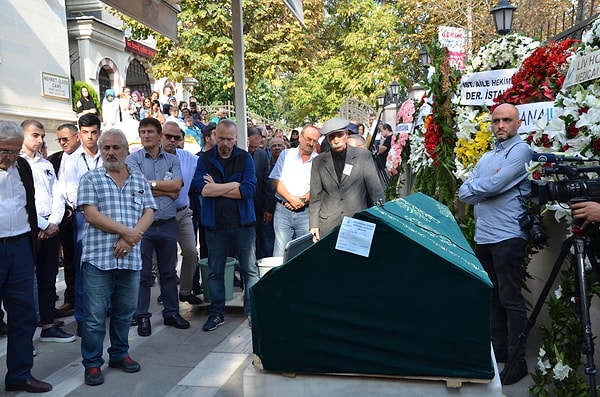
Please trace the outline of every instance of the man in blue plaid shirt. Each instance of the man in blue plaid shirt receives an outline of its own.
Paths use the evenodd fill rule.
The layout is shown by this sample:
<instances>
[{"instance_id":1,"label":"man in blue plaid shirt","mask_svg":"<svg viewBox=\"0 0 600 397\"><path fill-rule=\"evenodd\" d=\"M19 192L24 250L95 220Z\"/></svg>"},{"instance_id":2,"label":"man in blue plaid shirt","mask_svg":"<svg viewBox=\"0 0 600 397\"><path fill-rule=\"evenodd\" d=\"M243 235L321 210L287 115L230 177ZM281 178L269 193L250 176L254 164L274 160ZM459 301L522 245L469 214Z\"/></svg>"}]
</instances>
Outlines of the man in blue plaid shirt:
<instances>
[{"instance_id":1,"label":"man in blue plaid shirt","mask_svg":"<svg viewBox=\"0 0 600 397\"><path fill-rule=\"evenodd\" d=\"M102 133L98 143L104 166L90 171L82 176L78 191L78 206L83 210L86 221L83 232L82 274L84 290L86 294L84 310L85 317L81 345L86 385L100 385L104 380L100 369L103 364L103 342L106 332L105 322L108 308L111 303L110 334L111 346L108 350L110 367L119 368L126 372L138 372L141 366L128 355L128 334L132 317L136 309L142 264L140 243L143 234L153 222L154 211L157 207L146 178L140 173L132 170L124 163L129 151L126 136L120 130L112 129Z\"/></svg>"}]
</instances>

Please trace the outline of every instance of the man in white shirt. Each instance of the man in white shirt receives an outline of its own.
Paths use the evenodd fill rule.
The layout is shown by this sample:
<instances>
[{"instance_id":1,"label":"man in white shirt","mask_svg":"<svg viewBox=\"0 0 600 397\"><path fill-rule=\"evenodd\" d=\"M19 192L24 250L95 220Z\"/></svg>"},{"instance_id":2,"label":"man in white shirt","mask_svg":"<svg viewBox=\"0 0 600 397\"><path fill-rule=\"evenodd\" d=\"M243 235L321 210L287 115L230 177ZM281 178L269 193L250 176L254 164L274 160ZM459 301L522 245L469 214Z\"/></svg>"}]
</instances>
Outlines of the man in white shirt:
<instances>
[{"instance_id":1,"label":"man in white shirt","mask_svg":"<svg viewBox=\"0 0 600 397\"><path fill-rule=\"evenodd\" d=\"M318 129L311 125L306 125L302 130L299 137L299 146L282 152L269 176L276 192L275 196L277 201L273 223L275 234L275 242L272 256L283 256L286 244L293 239L309 233L309 213L308 208L310 196L310 181L312 161L317 155L315 150L320 134Z\"/></svg>"},{"instance_id":2,"label":"man in white shirt","mask_svg":"<svg viewBox=\"0 0 600 397\"><path fill-rule=\"evenodd\" d=\"M36 317L34 301L34 258L37 253L38 235L37 215L35 205L35 190L31 168L26 160L19 157L24 138L22 129L13 122L0 121L0 296L8 316L8 333L6 355L6 363L8 370L5 377L5 391L25 391L34 393L49 392L53 387L48 383L37 380L31 374L33 363L33 345L32 340L36 327Z\"/></svg>"},{"instance_id":3,"label":"man in white shirt","mask_svg":"<svg viewBox=\"0 0 600 397\"><path fill-rule=\"evenodd\" d=\"M29 119L21 123L24 135L21 157L25 158L31 167L34 179L36 208L37 212L39 245L36 266L39 311L41 328L40 341L66 343L75 341L75 337L54 324L56 288L56 279L58 268L59 241L58 237L59 225L64 214L64 198L57 184L56 176L52 164L40 155L39 150L43 144L45 136L44 126L38 121Z\"/></svg>"},{"instance_id":4,"label":"man in white shirt","mask_svg":"<svg viewBox=\"0 0 600 397\"><path fill-rule=\"evenodd\" d=\"M63 192L67 201L73 208L77 208L77 193L80 180L83 175L90 170L103 166L103 162L99 152L97 142L100 135L100 120L96 115L90 114L85 114L80 117L78 121L81 146L76 150L66 159L59 179L64 190ZM83 229L85 219L82 211L75 211L73 226L75 242L75 310L74 316L77 322L77 333L80 337L84 319L84 299L82 278L81 271L81 264Z\"/></svg>"},{"instance_id":5,"label":"man in white shirt","mask_svg":"<svg viewBox=\"0 0 600 397\"><path fill-rule=\"evenodd\" d=\"M65 285L64 296L64 302L58 309L58 314L62 316L67 314L71 315L74 307L74 289L75 277L74 254L73 221L73 215L74 209L65 204L65 211L62 222L59 226L59 240L62 247L63 268ZM57 137L56 141L61 145L62 151L56 152L49 156L48 159L54 166L55 173L59 179L59 185L61 185L60 176L64 167L64 163L71 153L78 149L81 144L79 137L77 125L69 123L58 125L56 133Z\"/></svg>"}]
</instances>

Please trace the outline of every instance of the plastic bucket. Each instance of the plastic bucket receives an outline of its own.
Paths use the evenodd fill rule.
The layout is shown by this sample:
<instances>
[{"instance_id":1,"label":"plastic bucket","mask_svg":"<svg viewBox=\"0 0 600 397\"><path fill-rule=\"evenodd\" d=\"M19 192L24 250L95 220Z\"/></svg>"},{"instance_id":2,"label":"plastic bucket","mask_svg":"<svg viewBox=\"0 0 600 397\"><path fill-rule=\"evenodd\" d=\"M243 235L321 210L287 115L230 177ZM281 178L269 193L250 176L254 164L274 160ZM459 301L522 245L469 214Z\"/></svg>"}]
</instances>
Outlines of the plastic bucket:
<instances>
[{"instance_id":1,"label":"plastic bucket","mask_svg":"<svg viewBox=\"0 0 600 397\"><path fill-rule=\"evenodd\" d=\"M224 273L225 293L225 300L229 301L233 299L233 294L234 272L235 266L238 262L235 258L227 257ZM198 261L198 265L200 268L203 289L204 291L204 302L211 302L210 295L208 280L209 275L210 271L208 265L208 258L203 258Z\"/></svg>"},{"instance_id":2,"label":"plastic bucket","mask_svg":"<svg viewBox=\"0 0 600 397\"><path fill-rule=\"evenodd\" d=\"M259 260L258 261L259 276L262 277L269 271L273 268L282 265L283 261L283 257L267 257Z\"/></svg>"}]
</instances>

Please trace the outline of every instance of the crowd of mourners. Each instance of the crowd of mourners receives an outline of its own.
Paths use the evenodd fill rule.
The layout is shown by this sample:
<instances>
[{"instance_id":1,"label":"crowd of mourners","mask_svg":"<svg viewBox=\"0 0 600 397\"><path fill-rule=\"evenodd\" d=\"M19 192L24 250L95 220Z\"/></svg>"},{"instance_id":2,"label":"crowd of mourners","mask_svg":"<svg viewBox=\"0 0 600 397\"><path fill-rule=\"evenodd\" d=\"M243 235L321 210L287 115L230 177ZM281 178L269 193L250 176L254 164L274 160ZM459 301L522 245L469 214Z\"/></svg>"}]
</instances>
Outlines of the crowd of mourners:
<instances>
[{"instance_id":1,"label":"crowd of mourners","mask_svg":"<svg viewBox=\"0 0 600 397\"><path fill-rule=\"evenodd\" d=\"M387 143L383 125L380 146L372 153L366 149L365 125L341 118L333 118L318 126L310 124L288 132L247 120L247 151L237 146L240 127L228 117L227 108L218 108L212 119L193 97L179 102L167 85L160 96L155 90L149 96L125 87L119 95L107 88L99 111L84 86L77 104L77 124L61 124L55 133L62 150L46 157L45 128L39 121L28 119L19 124L0 120L0 263L0 291L8 321L0 320L0 334L8 335L6 390L49 391L53 386L30 375L35 351L32 341L35 327L41 327L39 342L70 343L80 337L85 384L102 384L103 346L107 323L110 331L109 366L128 372L138 372L142 366L129 355L128 332L133 325L141 337L151 336L151 287L158 281L164 325L186 330L191 324L179 314L180 303L200 306L204 292L210 292L209 314L202 330L211 332L225 322L225 265L233 257L240 276L235 282L244 290L244 308L250 328L252 324L248 290L259 279L258 259L283 255L288 242L311 232L315 243L342 222L343 218L384 200L384 184L378 171L377 154ZM65 286L63 301L57 308L56 279L60 265L64 269ZM201 286L198 261L205 258L209 269L205 284ZM62 318L74 315L77 325L74 333L66 331Z\"/></svg>"}]
</instances>

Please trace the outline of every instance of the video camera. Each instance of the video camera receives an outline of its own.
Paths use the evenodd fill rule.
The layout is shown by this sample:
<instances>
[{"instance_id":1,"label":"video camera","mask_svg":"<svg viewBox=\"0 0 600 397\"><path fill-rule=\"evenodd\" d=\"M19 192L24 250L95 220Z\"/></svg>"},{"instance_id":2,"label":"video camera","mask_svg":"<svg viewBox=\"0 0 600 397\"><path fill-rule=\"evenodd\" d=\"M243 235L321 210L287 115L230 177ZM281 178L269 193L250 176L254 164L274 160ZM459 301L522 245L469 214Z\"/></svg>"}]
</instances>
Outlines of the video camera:
<instances>
[{"instance_id":1,"label":"video camera","mask_svg":"<svg viewBox=\"0 0 600 397\"><path fill-rule=\"evenodd\" d=\"M543 167L542 172L543 176L564 176L564 178L554 182L550 181L534 180L531 181L531 196L532 200L535 204L542 205L552 201L556 201L560 203L568 203L586 201L600 201L600 180L594 179L590 179L586 173L592 172L596 173L600 173L600 166L590 167L579 166L571 163L582 163L588 161L598 161L589 159L582 157L570 157L561 155L545 153L533 153L532 157L533 161L554 164L552 165Z\"/></svg>"}]
</instances>

